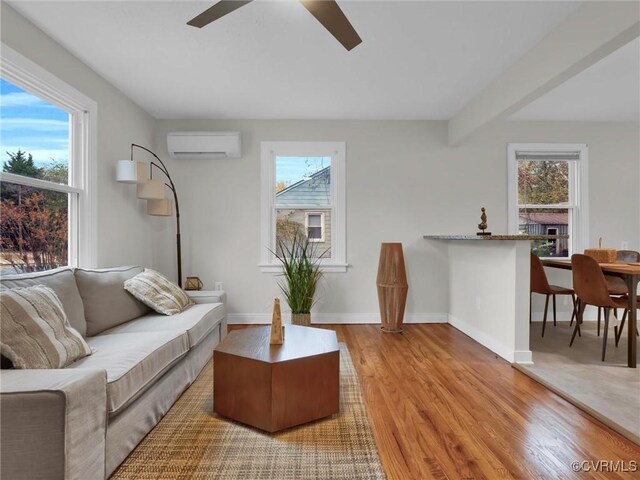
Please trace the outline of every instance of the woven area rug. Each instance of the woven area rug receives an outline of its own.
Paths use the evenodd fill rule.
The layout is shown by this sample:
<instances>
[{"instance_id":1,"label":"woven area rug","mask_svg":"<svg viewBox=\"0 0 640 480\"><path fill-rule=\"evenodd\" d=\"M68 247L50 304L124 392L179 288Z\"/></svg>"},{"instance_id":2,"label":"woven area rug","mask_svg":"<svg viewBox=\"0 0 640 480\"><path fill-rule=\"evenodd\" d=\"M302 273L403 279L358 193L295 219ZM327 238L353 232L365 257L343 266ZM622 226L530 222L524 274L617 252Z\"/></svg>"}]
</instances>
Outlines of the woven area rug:
<instances>
[{"instance_id":1,"label":"woven area rug","mask_svg":"<svg viewBox=\"0 0 640 480\"><path fill-rule=\"evenodd\" d=\"M316 479L384 479L385 475L378 456L372 431L363 401L357 374L346 346L340 342L340 367L341 389L340 414L273 434L268 434L213 414L212 403L213 369L210 361L194 383L179 399L156 427L143 440L113 475L111 480L134 479L140 480L161 479L289 479L293 480Z\"/></svg>"}]
</instances>

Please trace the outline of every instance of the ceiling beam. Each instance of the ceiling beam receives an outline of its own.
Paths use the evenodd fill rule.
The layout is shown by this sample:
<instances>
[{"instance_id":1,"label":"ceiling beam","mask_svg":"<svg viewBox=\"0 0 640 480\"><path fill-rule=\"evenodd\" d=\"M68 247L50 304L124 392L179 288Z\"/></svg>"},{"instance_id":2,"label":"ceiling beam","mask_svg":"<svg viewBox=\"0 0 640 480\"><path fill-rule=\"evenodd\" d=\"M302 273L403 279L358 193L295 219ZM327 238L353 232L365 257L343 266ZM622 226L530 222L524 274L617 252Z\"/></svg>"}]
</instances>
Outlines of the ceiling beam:
<instances>
[{"instance_id":1,"label":"ceiling beam","mask_svg":"<svg viewBox=\"0 0 640 480\"><path fill-rule=\"evenodd\" d=\"M460 145L467 138L489 124L506 118L554 88L587 68L640 35L640 3L634 2L587 2L495 80L448 121L449 145Z\"/></svg>"}]
</instances>

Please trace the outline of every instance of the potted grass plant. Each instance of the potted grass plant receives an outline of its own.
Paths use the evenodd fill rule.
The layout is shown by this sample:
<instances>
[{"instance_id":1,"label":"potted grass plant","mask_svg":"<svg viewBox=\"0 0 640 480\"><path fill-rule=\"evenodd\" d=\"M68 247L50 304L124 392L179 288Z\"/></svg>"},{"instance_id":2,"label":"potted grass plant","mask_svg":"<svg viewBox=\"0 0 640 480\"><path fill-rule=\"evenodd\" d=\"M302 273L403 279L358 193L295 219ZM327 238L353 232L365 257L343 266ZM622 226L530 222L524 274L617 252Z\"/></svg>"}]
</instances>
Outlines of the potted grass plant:
<instances>
[{"instance_id":1,"label":"potted grass plant","mask_svg":"<svg viewBox=\"0 0 640 480\"><path fill-rule=\"evenodd\" d=\"M319 253L315 243L311 242L301 229L297 229L292 235L277 239L277 247L274 253L277 260L282 264L283 270L278 284L291 310L293 324L298 325L309 326L311 322L310 311L315 302L315 294L319 281L324 276L320 268L320 261L326 254L328 250Z\"/></svg>"}]
</instances>

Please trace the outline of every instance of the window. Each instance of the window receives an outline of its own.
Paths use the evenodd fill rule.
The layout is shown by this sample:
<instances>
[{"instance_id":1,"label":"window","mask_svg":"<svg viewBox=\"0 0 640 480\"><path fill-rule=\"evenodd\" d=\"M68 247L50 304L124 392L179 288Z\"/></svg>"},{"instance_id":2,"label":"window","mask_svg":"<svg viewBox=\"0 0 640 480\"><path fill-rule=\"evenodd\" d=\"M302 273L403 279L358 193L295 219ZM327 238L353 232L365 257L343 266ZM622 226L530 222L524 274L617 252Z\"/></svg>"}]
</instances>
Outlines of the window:
<instances>
[{"instance_id":1,"label":"window","mask_svg":"<svg viewBox=\"0 0 640 480\"><path fill-rule=\"evenodd\" d=\"M324 213L315 213L307 212L306 214L305 225L307 233L307 236L310 242L321 243L325 242L325 232Z\"/></svg>"},{"instance_id":2,"label":"window","mask_svg":"<svg viewBox=\"0 0 640 480\"><path fill-rule=\"evenodd\" d=\"M278 272L280 267L273 253L277 249L278 240L284 240L298 231L302 231L313 244L315 254L322 257L321 264L324 271L337 272L346 272L345 239L345 193L344 189L345 163L345 142L261 142L262 177L261 270L265 272Z\"/></svg>"},{"instance_id":3,"label":"window","mask_svg":"<svg viewBox=\"0 0 640 480\"><path fill-rule=\"evenodd\" d=\"M1 58L3 70L0 79L0 150L2 154L0 184L0 273L17 273L46 270L62 266L93 266L95 262L95 210L92 161L95 154L92 149L95 130L96 104L58 79L9 48L2 45Z\"/></svg>"},{"instance_id":4,"label":"window","mask_svg":"<svg viewBox=\"0 0 640 480\"><path fill-rule=\"evenodd\" d=\"M560 242L558 242L558 239L548 239L549 256L554 256L552 257L562 256L567 244L567 240L563 240ZM546 235L560 235L559 228L555 228L547 227Z\"/></svg>"},{"instance_id":5,"label":"window","mask_svg":"<svg viewBox=\"0 0 640 480\"><path fill-rule=\"evenodd\" d=\"M587 146L583 144L508 144L509 216L509 232L533 235L568 235L568 239L554 239L536 240L532 242L532 252L541 257L570 257L572 253L582 251L587 237L588 227L587 204Z\"/></svg>"}]
</instances>

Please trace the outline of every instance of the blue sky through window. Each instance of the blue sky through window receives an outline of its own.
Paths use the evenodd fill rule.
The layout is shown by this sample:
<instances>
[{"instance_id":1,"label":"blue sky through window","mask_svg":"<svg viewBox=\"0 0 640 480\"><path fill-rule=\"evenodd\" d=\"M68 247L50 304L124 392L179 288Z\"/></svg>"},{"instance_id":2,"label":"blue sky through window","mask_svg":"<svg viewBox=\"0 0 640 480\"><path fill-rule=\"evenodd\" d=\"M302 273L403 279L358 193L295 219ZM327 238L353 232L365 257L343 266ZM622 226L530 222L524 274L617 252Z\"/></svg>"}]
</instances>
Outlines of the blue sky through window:
<instances>
[{"instance_id":1,"label":"blue sky through window","mask_svg":"<svg viewBox=\"0 0 640 480\"><path fill-rule=\"evenodd\" d=\"M40 167L49 165L54 161L61 163L68 164L69 149L69 128L70 120L68 112L33 95L5 80L0 78L0 144L1 160L0 165L9 158L6 152L15 153L18 149L33 155L35 164Z\"/></svg>"},{"instance_id":2,"label":"blue sky through window","mask_svg":"<svg viewBox=\"0 0 640 480\"><path fill-rule=\"evenodd\" d=\"M319 171L331 165L331 157L306 157L284 156L278 156L276 159L276 182L284 182L286 186L291 185L310 176Z\"/></svg>"}]
</instances>

